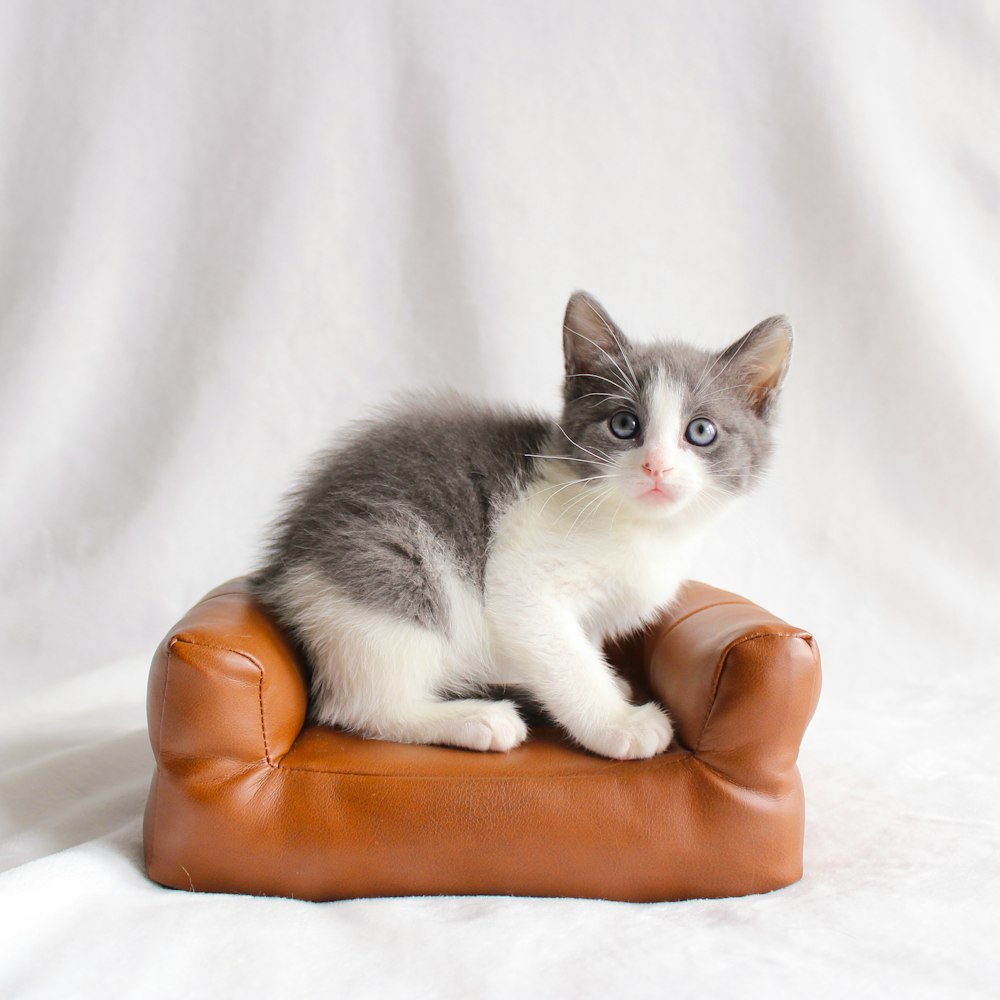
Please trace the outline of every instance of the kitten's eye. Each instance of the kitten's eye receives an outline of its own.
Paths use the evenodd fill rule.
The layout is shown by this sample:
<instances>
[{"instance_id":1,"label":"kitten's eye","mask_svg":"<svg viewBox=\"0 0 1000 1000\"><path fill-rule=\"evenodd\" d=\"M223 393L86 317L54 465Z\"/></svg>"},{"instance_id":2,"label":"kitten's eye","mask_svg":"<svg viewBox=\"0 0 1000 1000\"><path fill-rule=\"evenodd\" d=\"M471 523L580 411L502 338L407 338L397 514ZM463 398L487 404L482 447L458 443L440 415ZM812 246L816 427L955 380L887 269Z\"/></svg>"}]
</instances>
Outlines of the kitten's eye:
<instances>
[{"instance_id":1,"label":"kitten's eye","mask_svg":"<svg viewBox=\"0 0 1000 1000\"><path fill-rule=\"evenodd\" d=\"M617 437L623 439L630 439L637 436L639 432L639 422L637 416L631 412L622 410L616 413L609 419L609 427L612 433Z\"/></svg>"},{"instance_id":2,"label":"kitten's eye","mask_svg":"<svg viewBox=\"0 0 1000 1000\"><path fill-rule=\"evenodd\" d=\"M716 439L718 432L715 424L709 419L700 417L691 421L686 428L685 437L688 442L699 447L704 447L710 444Z\"/></svg>"}]
</instances>

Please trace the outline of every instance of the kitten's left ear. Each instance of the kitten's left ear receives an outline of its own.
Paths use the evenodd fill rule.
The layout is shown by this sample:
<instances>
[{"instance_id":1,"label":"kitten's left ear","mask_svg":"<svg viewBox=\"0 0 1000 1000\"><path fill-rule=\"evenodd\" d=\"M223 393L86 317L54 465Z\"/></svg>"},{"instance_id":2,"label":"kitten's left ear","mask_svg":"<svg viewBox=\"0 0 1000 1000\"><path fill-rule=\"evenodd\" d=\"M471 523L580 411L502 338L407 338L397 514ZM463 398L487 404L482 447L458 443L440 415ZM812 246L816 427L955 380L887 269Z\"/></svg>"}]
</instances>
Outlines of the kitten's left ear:
<instances>
[{"instance_id":1,"label":"kitten's left ear","mask_svg":"<svg viewBox=\"0 0 1000 1000\"><path fill-rule=\"evenodd\" d=\"M566 370L567 375L574 376L599 373L610 367L620 371L627 343L624 333L620 330L600 303L586 292L578 291L569 298L563 325L563 341Z\"/></svg>"},{"instance_id":2,"label":"kitten's left ear","mask_svg":"<svg viewBox=\"0 0 1000 1000\"><path fill-rule=\"evenodd\" d=\"M762 417L768 416L789 367L793 342L792 327L786 316L778 315L762 321L719 355L719 364L727 367L727 374L731 374L748 391L751 407Z\"/></svg>"}]
</instances>

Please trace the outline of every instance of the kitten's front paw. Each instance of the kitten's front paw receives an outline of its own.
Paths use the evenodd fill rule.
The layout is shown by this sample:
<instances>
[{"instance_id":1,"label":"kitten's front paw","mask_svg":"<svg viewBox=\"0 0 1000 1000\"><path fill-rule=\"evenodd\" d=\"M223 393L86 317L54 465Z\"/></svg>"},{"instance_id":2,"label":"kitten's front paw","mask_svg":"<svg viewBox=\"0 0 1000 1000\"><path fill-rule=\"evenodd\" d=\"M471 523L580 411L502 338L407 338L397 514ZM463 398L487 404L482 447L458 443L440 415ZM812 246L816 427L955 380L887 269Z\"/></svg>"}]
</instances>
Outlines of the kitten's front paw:
<instances>
[{"instance_id":1,"label":"kitten's front paw","mask_svg":"<svg viewBox=\"0 0 1000 1000\"><path fill-rule=\"evenodd\" d=\"M673 736L673 728L669 719L659 706L651 702L640 706L630 706L625 714L610 724L595 727L585 738L577 737L586 748L602 756L619 760L644 759L666 751Z\"/></svg>"},{"instance_id":2,"label":"kitten's front paw","mask_svg":"<svg viewBox=\"0 0 1000 1000\"><path fill-rule=\"evenodd\" d=\"M449 721L444 728L437 741L450 745L480 751L507 751L522 744L528 735L528 728L512 702L469 701L461 704L465 710Z\"/></svg>"}]
</instances>

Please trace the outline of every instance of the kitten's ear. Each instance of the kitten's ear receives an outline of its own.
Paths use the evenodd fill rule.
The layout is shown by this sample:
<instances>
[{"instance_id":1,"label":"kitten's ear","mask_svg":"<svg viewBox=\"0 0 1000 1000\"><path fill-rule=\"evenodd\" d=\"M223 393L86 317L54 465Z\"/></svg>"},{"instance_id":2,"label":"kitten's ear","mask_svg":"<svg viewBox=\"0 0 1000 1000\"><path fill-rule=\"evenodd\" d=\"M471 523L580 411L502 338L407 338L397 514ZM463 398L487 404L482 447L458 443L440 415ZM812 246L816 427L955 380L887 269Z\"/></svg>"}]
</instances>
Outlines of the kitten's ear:
<instances>
[{"instance_id":1,"label":"kitten's ear","mask_svg":"<svg viewBox=\"0 0 1000 1000\"><path fill-rule=\"evenodd\" d=\"M792 327L786 316L778 315L764 320L719 354L719 366L726 366L735 383L747 389L752 408L762 417L768 416L789 367L793 342Z\"/></svg>"},{"instance_id":2,"label":"kitten's ear","mask_svg":"<svg viewBox=\"0 0 1000 1000\"><path fill-rule=\"evenodd\" d=\"M567 376L572 376L599 373L609 368L620 370L628 342L625 336L601 305L586 292L577 291L569 299L563 325L563 344Z\"/></svg>"}]
</instances>

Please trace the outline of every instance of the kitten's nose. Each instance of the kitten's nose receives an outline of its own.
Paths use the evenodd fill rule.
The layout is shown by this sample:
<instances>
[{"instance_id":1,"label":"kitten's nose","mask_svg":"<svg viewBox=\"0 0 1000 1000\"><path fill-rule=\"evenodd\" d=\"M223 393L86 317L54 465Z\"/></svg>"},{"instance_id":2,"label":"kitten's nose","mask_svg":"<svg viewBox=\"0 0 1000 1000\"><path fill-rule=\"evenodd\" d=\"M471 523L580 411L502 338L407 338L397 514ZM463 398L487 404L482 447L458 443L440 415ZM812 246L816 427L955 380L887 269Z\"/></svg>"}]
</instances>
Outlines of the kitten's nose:
<instances>
[{"instance_id":1,"label":"kitten's nose","mask_svg":"<svg viewBox=\"0 0 1000 1000\"><path fill-rule=\"evenodd\" d=\"M668 465L665 459L658 459L652 458L643 463L642 468L645 474L655 479L657 478L664 477L672 471L672 466Z\"/></svg>"}]
</instances>

